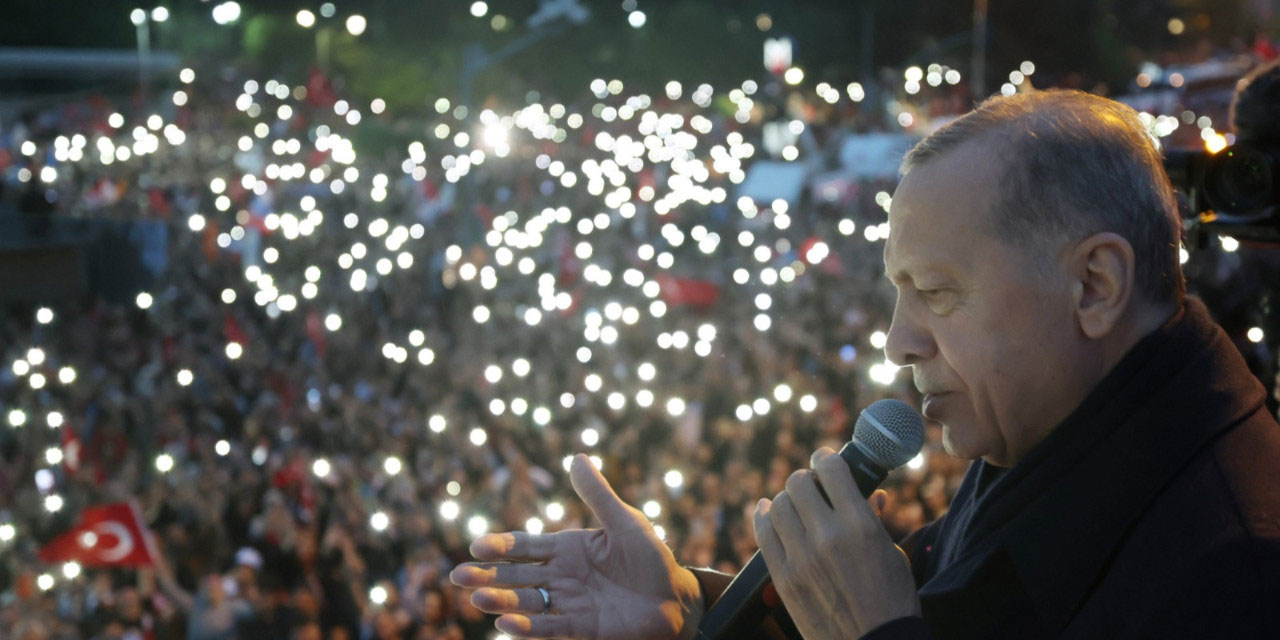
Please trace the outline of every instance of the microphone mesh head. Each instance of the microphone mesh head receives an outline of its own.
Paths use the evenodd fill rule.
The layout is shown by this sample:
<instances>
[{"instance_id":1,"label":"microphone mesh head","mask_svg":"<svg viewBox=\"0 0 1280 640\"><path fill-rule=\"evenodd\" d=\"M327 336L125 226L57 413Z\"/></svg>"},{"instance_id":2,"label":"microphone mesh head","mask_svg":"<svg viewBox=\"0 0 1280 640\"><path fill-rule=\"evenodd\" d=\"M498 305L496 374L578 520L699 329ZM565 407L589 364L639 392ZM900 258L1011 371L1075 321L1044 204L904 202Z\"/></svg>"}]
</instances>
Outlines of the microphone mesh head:
<instances>
[{"instance_id":1,"label":"microphone mesh head","mask_svg":"<svg viewBox=\"0 0 1280 640\"><path fill-rule=\"evenodd\" d=\"M853 438L879 459L886 469L893 469L903 465L917 455L923 445L924 437L923 421L919 414L907 403L894 399L882 399L870 405L860 414L855 426Z\"/></svg>"}]
</instances>

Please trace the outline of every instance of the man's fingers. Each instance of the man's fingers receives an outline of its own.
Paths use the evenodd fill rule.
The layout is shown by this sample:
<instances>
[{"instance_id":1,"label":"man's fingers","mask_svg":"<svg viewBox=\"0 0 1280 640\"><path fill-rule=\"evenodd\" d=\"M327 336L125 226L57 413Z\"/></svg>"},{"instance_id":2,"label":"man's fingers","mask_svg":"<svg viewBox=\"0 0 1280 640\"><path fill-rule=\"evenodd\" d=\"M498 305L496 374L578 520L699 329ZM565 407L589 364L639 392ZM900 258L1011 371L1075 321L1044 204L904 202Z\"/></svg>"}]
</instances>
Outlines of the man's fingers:
<instances>
[{"instance_id":1,"label":"man's fingers","mask_svg":"<svg viewBox=\"0 0 1280 640\"><path fill-rule=\"evenodd\" d=\"M570 472L570 479L575 491L598 518L606 529L613 529L635 524L635 518L627 506L616 494L599 471L584 454L578 454L573 457Z\"/></svg>"},{"instance_id":2,"label":"man's fingers","mask_svg":"<svg viewBox=\"0 0 1280 640\"><path fill-rule=\"evenodd\" d=\"M830 522L834 514L832 507L828 505L819 492L815 476L811 470L798 470L791 475L786 482L786 491L806 531L816 530L820 524Z\"/></svg>"},{"instance_id":3,"label":"man's fingers","mask_svg":"<svg viewBox=\"0 0 1280 640\"><path fill-rule=\"evenodd\" d=\"M481 535L470 546L471 555L479 560L496 561L547 561L554 555L554 534L531 534L519 531Z\"/></svg>"},{"instance_id":4,"label":"man's fingers","mask_svg":"<svg viewBox=\"0 0 1280 640\"><path fill-rule=\"evenodd\" d=\"M811 455L810 464L810 468L812 469L816 468L818 461L829 455L836 453L832 448L823 446L818 449Z\"/></svg>"},{"instance_id":5,"label":"man's fingers","mask_svg":"<svg viewBox=\"0 0 1280 640\"><path fill-rule=\"evenodd\" d=\"M539 615L529 616L517 614L506 614L497 619L495 626L498 630L514 638L573 638L572 616L558 615Z\"/></svg>"},{"instance_id":6,"label":"man's fingers","mask_svg":"<svg viewBox=\"0 0 1280 640\"><path fill-rule=\"evenodd\" d=\"M770 567L771 571L776 567L784 567L786 560L786 552L773 525L769 515L772 505L767 499L760 499L753 517L754 535L761 554L766 559L766 565Z\"/></svg>"},{"instance_id":7,"label":"man's fingers","mask_svg":"<svg viewBox=\"0 0 1280 640\"><path fill-rule=\"evenodd\" d=\"M460 587L467 588L475 588L488 585L490 578L489 573L476 564L466 563L457 567L450 572L449 577L452 583Z\"/></svg>"},{"instance_id":8,"label":"man's fingers","mask_svg":"<svg viewBox=\"0 0 1280 640\"><path fill-rule=\"evenodd\" d=\"M808 538L805 527L798 513L788 492L782 491L774 498L769 508L768 517L784 548L793 550L806 548L808 544Z\"/></svg>"},{"instance_id":9,"label":"man's fingers","mask_svg":"<svg viewBox=\"0 0 1280 640\"><path fill-rule=\"evenodd\" d=\"M877 517L883 519L883 513L887 500L888 495L886 491L882 489L878 489L873 492L868 501Z\"/></svg>"},{"instance_id":10,"label":"man's fingers","mask_svg":"<svg viewBox=\"0 0 1280 640\"><path fill-rule=\"evenodd\" d=\"M812 469L834 508L839 512L849 504L863 501L855 483L846 461L835 452L825 447L816 451L811 460Z\"/></svg>"},{"instance_id":11,"label":"man's fingers","mask_svg":"<svg viewBox=\"0 0 1280 640\"><path fill-rule=\"evenodd\" d=\"M544 602L539 591L533 588L505 589L498 589L486 587L477 590L472 594L471 599L472 604L483 611L496 614L514 613L539 614L543 613Z\"/></svg>"},{"instance_id":12,"label":"man's fingers","mask_svg":"<svg viewBox=\"0 0 1280 640\"><path fill-rule=\"evenodd\" d=\"M453 570L449 575L454 584L467 588L490 587L513 587L534 586L547 583L551 577L551 571L545 565L522 563L464 563Z\"/></svg>"}]
</instances>

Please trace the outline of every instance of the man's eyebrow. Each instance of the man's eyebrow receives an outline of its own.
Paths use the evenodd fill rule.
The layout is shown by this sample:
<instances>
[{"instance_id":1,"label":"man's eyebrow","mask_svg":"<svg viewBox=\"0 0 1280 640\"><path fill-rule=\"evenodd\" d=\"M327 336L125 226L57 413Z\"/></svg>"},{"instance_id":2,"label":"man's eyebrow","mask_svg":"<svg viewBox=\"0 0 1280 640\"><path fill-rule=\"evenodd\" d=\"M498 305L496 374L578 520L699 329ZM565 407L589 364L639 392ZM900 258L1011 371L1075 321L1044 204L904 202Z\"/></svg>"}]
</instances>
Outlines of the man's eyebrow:
<instances>
[{"instance_id":1,"label":"man's eyebrow","mask_svg":"<svg viewBox=\"0 0 1280 640\"><path fill-rule=\"evenodd\" d=\"M938 264L926 262L915 266L910 272L905 268L899 268L892 271L886 268L884 274L886 278L896 285L907 283L915 284L917 280L922 278L935 279L940 279L948 283L953 281L947 270Z\"/></svg>"},{"instance_id":2,"label":"man's eyebrow","mask_svg":"<svg viewBox=\"0 0 1280 640\"><path fill-rule=\"evenodd\" d=\"M890 252L893 247L889 241L886 241L882 254L883 276L896 285L909 278L909 277L903 268L891 269L891 257Z\"/></svg>"},{"instance_id":3,"label":"man's eyebrow","mask_svg":"<svg viewBox=\"0 0 1280 640\"><path fill-rule=\"evenodd\" d=\"M912 280L911 276L903 269L899 269L892 271L886 269L884 275L889 281L895 284L901 284Z\"/></svg>"}]
</instances>

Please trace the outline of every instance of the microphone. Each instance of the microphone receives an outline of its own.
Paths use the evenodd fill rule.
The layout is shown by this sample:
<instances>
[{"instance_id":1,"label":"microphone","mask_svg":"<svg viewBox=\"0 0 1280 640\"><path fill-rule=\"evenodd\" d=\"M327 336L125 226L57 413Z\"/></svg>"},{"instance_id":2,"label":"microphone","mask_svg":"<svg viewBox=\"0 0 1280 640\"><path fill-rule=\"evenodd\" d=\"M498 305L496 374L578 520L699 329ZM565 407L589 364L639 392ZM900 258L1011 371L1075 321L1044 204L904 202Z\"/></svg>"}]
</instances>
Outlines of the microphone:
<instances>
[{"instance_id":1,"label":"microphone","mask_svg":"<svg viewBox=\"0 0 1280 640\"><path fill-rule=\"evenodd\" d=\"M885 478L888 472L904 464L918 454L923 444L924 434L922 418L910 405L896 399L882 399L868 406L858 417L851 442L845 445L839 454L848 464L861 495L868 498ZM695 638L699 640L728 640L732 638L756 637L765 618L776 609L785 614L762 556L758 550L703 618ZM788 616L777 616L786 633L795 639L799 636ZM830 499L819 483L819 490L830 505Z\"/></svg>"}]
</instances>

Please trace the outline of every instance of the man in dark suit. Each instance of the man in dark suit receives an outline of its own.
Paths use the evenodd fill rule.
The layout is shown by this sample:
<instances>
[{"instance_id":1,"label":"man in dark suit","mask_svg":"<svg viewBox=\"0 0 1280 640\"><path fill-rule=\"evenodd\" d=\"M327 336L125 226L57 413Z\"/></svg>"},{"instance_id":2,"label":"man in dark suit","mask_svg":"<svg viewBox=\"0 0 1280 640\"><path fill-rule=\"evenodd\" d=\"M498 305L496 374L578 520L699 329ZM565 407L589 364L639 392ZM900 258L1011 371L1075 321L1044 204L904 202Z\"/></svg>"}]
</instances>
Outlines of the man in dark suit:
<instances>
[{"instance_id":1,"label":"man in dark suit","mask_svg":"<svg viewBox=\"0 0 1280 640\"><path fill-rule=\"evenodd\" d=\"M908 154L891 206L884 268L899 293L885 351L893 361L912 368L926 417L941 424L948 452L974 461L947 515L907 538L903 560L836 452L822 448L773 500L761 500L755 515L756 538L787 611L804 638L1280 637L1280 428L1265 410L1262 388L1201 304L1186 298L1179 260L1179 219L1159 152L1134 111L1115 102L1077 92L1050 91L993 99L924 140ZM581 455L570 470L575 488L600 519L604 528L539 535L508 533L480 537L471 549L481 561L455 570L456 583L480 588L472 599L482 609L503 614L498 628L518 637L621 638L689 638L730 577L680 567L640 513L621 502ZM815 480L831 495L833 507L820 498Z\"/></svg>"}]
</instances>

